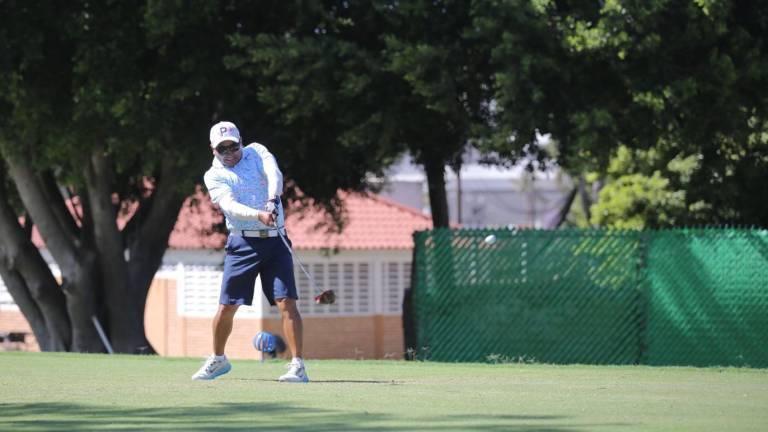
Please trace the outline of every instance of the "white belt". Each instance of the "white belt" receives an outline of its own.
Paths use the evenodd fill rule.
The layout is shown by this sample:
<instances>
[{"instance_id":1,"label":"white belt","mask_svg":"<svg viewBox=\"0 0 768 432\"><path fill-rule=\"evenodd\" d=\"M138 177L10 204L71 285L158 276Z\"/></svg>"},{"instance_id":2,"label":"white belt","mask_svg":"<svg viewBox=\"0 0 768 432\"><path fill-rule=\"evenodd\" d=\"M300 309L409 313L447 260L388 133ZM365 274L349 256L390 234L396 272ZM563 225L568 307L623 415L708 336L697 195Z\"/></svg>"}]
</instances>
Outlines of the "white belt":
<instances>
[{"instance_id":1,"label":"white belt","mask_svg":"<svg viewBox=\"0 0 768 432\"><path fill-rule=\"evenodd\" d=\"M240 236L245 237L266 238L278 236L278 229L264 229L262 230L240 230L232 232L231 234ZM283 235L287 235L285 229L281 229L280 231Z\"/></svg>"}]
</instances>

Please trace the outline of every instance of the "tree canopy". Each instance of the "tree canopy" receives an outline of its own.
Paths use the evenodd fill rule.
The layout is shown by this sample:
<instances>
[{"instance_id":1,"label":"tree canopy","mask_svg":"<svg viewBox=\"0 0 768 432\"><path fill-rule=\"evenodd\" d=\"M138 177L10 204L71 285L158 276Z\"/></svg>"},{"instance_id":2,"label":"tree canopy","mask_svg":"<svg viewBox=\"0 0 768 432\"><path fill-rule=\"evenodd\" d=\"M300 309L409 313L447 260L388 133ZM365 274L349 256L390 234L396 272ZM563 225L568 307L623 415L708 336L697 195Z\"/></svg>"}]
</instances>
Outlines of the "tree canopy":
<instances>
[{"instance_id":1,"label":"tree canopy","mask_svg":"<svg viewBox=\"0 0 768 432\"><path fill-rule=\"evenodd\" d=\"M639 228L692 224L768 224L766 189L762 186L768 178L768 136L766 132L766 80L768 76L765 36L768 24L768 7L748 1L654 1L630 2L609 1L585 6L583 2L553 1L536 2L542 22L552 36L541 55L522 63L509 62L516 57L507 55L520 45L508 25L494 59L501 62L497 79L500 123L507 126L525 121L558 141L558 162L572 173L595 172L609 184L595 210L609 217L596 216L593 223L623 226L628 219L643 222L630 224ZM647 159L634 164L625 164L627 157ZM680 175L680 161L688 161L685 175ZM516 100L516 96L530 94L532 99ZM617 164L625 167L623 173L615 170ZM661 199L658 193L677 197ZM668 211L671 217L656 217Z\"/></svg>"},{"instance_id":2,"label":"tree canopy","mask_svg":"<svg viewBox=\"0 0 768 432\"><path fill-rule=\"evenodd\" d=\"M414 2L369 1L365 2L328 2L301 15L292 31L275 34L267 32L233 37L234 45L242 51L230 57L229 67L259 84L258 94L286 138L305 150L302 154L332 166L347 164L335 175L339 187L345 188L352 184L372 186L361 181L371 173L378 173L397 156L408 150L425 169L428 180L433 219L436 226L448 226L444 171L446 165L456 163L471 136L472 127L484 121L488 99L484 56L475 39L462 37L468 30L471 19L471 1Z\"/></svg>"},{"instance_id":3,"label":"tree canopy","mask_svg":"<svg viewBox=\"0 0 768 432\"><path fill-rule=\"evenodd\" d=\"M0 154L3 166L0 182L0 230L6 241L0 245L0 275L33 328L42 349L103 351L91 319L101 320L118 352L150 350L143 331L143 305L183 200L194 191L212 157L206 143L209 126L222 119L239 124L247 140L265 143L276 155L286 176L287 192L339 213L338 190L374 190L372 179L406 151L426 170L434 226L448 226L444 167L460 167L464 148L474 145L498 163L538 160L532 167L555 163L579 179L587 219L592 225L636 228L696 224L750 224L768 226L768 92L768 60L765 36L768 32L768 5L741 0L639 1L524 0L346 1L259 2L202 0L121 2L0 0ZM57 281L29 238L34 223L63 274ZM554 145L544 148L538 139L546 135Z\"/></svg>"}]
</instances>

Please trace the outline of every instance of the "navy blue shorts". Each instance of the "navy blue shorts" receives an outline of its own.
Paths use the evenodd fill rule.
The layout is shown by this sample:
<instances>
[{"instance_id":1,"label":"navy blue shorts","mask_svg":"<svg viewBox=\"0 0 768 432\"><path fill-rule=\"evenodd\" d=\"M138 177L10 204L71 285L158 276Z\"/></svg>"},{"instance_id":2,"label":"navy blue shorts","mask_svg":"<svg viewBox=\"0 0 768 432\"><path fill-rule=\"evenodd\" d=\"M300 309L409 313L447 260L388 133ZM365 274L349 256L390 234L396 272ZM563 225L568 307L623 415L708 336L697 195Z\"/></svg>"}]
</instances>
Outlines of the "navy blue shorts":
<instances>
[{"instance_id":1,"label":"navy blue shorts","mask_svg":"<svg viewBox=\"0 0 768 432\"><path fill-rule=\"evenodd\" d=\"M230 235L225 246L226 252L220 298L220 304L231 305L252 305L256 278L260 274L263 293L271 305L276 305L276 299L289 298L298 299L293 270L292 256L280 237L259 238Z\"/></svg>"}]
</instances>

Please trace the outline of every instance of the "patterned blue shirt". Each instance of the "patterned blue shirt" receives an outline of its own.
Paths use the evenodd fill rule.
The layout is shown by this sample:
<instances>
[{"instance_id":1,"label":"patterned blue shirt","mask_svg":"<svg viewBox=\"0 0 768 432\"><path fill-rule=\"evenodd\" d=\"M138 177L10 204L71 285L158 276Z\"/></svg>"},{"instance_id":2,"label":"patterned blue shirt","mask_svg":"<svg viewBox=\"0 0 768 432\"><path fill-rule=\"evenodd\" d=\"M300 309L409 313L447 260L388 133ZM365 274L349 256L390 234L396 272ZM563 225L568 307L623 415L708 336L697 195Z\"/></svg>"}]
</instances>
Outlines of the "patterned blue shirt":
<instances>
[{"instance_id":1,"label":"patterned blue shirt","mask_svg":"<svg viewBox=\"0 0 768 432\"><path fill-rule=\"evenodd\" d=\"M218 159L214 158L211 167L204 175L204 181L213 203L218 204L221 199L228 194L232 196L239 203L258 210L263 210L269 198L282 193L282 174L273 155L262 145L255 142L242 149L243 154L241 159L234 167L228 167L222 164ZM243 230L275 229L258 221L242 220L236 219L224 210L227 228L230 232ZM284 227L284 216L281 208L277 221L277 227Z\"/></svg>"}]
</instances>

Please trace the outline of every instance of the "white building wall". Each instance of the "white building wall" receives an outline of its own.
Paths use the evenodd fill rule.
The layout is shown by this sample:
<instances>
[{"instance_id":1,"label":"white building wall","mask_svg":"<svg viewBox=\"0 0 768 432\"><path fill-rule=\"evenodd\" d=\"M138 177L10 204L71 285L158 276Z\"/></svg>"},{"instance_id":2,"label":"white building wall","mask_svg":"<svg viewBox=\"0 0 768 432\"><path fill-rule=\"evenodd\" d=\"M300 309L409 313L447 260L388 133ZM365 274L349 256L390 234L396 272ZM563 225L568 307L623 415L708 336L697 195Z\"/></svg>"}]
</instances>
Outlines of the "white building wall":
<instances>
[{"instance_id":1,"label":"white building wall","mask_svg":"<svg viewBox=\"0 0 768 432\"><path fill-rule=\"evenodd\" d=\"M557 168L541 171L529 172L523 163L509 168L478 164L479 155L472 154L463 165L459 176L451 169L446 167L445 179L450 221L468 227L506 226L545 227L557 213L572 186L572 181ZM430 214L428 187L423 168L413 163L407 156L392 167L383 182L380 195L426 214ZM461 198L461 217L459 217L459 194Z\"/></svg>"},{"instance_id":2,"label":"white building wall","mask_svg":"<svg viewBox=\"0 0 768 432\"><path fill-rule=\"evenodd\" d=\"M411 251L407 250L391 251L345 251L335 254L326 254L319 251L297 251L297 255L307 270L315 279L320 289L333 289L338 299L334 305L318 305L313 302L314 294L307 277L296 264L294 272L300 297L299 306L301 314L309 316L338 316L401 315L404 289L410 288ZM212 250L168 250L164 256L163 263L155 277L165 279L175 279L177 283L177 312L179 316L194 317L212 317L217 310L223 269L224 252ZM276 307L271 307L261 293L260 281L257 279L253 306L240 307L237 318L254 319L279 316ZM4 283L0 280L0 310L19 311ZM50 264L54 274L59 276L59 268L54 264Z\"/></svg>"},{"instance_id":3,"label":"white building wall","mask_svg":"<svg viewBox=\"0 0 768 432\"><path fill-rule=\"evenodd\" d=\"M309 279L297 265L293 266L299 295L299 309L303 316L329 316L401 315L404 290L410 287L410 274L412 254L410 250L392 251L344 251L334 254L327 254L320 251L296 251L297 255L317 284L320 290L333 289L338 300L332 305L318 305L313 300L315 295ZM217 309L223 268L224 251L177 251L169 250L164 258L164 265L160 277L177 279L177 312L179 316L198 317L212 317ZM253 306L240 307L237 318L279 318L277 307L271 307L261 293L260 283L257 279Z\"/></svg>"}]
</instances>

